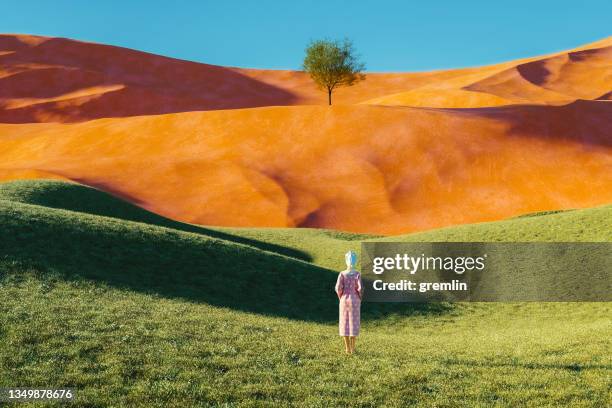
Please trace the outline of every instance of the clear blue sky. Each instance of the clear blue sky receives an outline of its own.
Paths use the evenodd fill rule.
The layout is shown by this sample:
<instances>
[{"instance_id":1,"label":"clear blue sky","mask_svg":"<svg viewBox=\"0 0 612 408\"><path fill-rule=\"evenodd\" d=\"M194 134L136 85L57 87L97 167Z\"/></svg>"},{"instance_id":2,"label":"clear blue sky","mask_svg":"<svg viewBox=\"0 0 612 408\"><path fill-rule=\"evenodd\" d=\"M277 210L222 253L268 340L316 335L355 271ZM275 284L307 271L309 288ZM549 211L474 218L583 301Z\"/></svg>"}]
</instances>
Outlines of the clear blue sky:
<instances>
[{"instance_id":1,"label":"clear blue sky","mask_svg":"<svg viewBox=\"0 0 612 408\"><path fill-rule=\"evenodd\" d=\"M310 39L351 37L370 71L416 71L481 65L568 49L612 35L612 0L552 1L547 0L427 1L366 1L218 0L136 1L4 0L0 12L0 33L25 33L66 37L122 46L178 58L229 66L296 69L300 67L304 48Z\"/></svg>"}]
</instances>

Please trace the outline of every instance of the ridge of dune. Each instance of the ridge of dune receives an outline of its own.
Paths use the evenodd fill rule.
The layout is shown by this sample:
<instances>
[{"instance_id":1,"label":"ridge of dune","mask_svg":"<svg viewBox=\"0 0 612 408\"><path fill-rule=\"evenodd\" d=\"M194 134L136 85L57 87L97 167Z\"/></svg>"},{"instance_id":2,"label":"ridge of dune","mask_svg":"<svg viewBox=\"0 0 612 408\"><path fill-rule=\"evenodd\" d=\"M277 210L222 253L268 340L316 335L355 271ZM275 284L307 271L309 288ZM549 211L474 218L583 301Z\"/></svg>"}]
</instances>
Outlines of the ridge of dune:
<instances>
[{"instance_id":1,"label":"ridge of dune","mask_svg":"<svg viewBox=\"0 0 612 408\"><path fill-rule=\"evenodd\" d=\"M93 98L99 97L108 92L118 91L123 88L123 85L106 85L102 86L81 89L58 96L42 98L16 98L9 102L5 103L4 108L8 110L34 106L35 105L61 101L66 107L66 103L77 104L81 104Z\"/></svg>"}]
</instances>

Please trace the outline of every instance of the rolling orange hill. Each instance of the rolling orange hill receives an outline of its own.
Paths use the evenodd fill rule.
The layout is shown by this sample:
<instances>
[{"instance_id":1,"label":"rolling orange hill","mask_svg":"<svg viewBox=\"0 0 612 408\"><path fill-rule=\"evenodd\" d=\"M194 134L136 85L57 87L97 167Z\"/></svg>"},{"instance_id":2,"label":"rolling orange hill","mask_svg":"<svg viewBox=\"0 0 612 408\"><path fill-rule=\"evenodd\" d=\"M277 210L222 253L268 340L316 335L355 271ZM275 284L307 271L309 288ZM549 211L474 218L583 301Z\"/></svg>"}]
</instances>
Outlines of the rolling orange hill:
<instances>
[{"instance_id":1,"label":"rolling orange hill","mask_svg":"<svg viewBox=\"0 0 612 408\"><path fill-rule=\"evenodd\" d=\"M394 234L462 223L494 220L533 211L584 207L612 203L612 37L568 52L483 67L421 73L369 74L363 83L336 91L334 107L325 106L327 95L317 90L303 72L230 68L183 61L122 48L55 38L3 34L0 38L0 181L21 178L56 178L76 181L105 190L155 212L179 220L206 225L320 227L385 234Z\"/></svg>"}]
</instances>

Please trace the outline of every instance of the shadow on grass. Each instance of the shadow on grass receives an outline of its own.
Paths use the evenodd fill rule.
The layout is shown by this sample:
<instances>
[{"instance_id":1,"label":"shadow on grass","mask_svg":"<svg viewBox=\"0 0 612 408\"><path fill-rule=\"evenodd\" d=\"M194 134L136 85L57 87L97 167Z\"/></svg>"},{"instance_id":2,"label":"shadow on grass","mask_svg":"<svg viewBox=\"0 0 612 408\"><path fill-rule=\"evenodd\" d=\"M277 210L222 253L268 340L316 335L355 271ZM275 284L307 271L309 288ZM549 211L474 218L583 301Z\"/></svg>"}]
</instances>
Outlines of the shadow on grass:
<instances>
[{"instance_id":1,"label":"shadow on grass","mask_svg":"<svg viewBox=\"0 0 612 408\"><path fill-rule=\"evenodd\" d=\"M608 370L612 369L612 365L607 364L596 364L588 363L584 364L574 363L569 364L557 363L524 362L497 362L471 361L463 360L449 359L443 361L444 364L451 365L457 365L470 367L511 368L538 369L543 369L566 370L574 372L579 372L583 370L596 369Z\"/></svg>"},{"instance_id":2,"label":"shadow on grass","mask_svg":"<svg viewBox=\"0 0 612 408\"><path fill-rule=\"evenodd\" d=\"M332 271L301 261L274 253L261 251L253 247L163 228L76 213L2 201L0 205L0 252L3 256L0 269L10 276L25 270L35 270L45 279L60 279L76 282L85 281L100 282L112 287L141 293L152 294L272 316L319 322L336 322L338 314L338 301L333 289L337 275ZM450 307L439 304L367 304L363 306L363 319L377 319L390 314L442 314ZM16 261L18 266L10 267L12 261Z\"/></svg>"}]
</instances>

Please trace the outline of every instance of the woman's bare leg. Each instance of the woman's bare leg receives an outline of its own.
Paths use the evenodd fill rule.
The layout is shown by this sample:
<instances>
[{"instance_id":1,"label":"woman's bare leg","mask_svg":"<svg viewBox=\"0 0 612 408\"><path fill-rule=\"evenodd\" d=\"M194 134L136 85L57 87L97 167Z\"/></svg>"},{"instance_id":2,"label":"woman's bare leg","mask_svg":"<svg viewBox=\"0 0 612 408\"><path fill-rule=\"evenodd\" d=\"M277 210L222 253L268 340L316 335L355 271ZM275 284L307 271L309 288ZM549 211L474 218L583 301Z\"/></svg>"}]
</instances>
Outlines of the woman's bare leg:
<instances>
[{"instance_id":1,"label":"woman's bare leg","mask_svg":"<svg viewBox=\"0 0 612 408\"><path fill-rule=\"evenodd\" d=\"M351 351L351 347L350 338L347 336L343 336L344 343L345 347L345 351L348 355Z\"/></svg>"},{"instance_id":2,"label":"woman's bare leg","mask_svg":"<svg viewBox=\"0 0 612 408\"><path fill-rule=\"evenodd\" d=\"M351 336L350 339L350 351L352 354L355 350L355 346L356 338L355 336Z\"/></svg>"}]
</instances>

